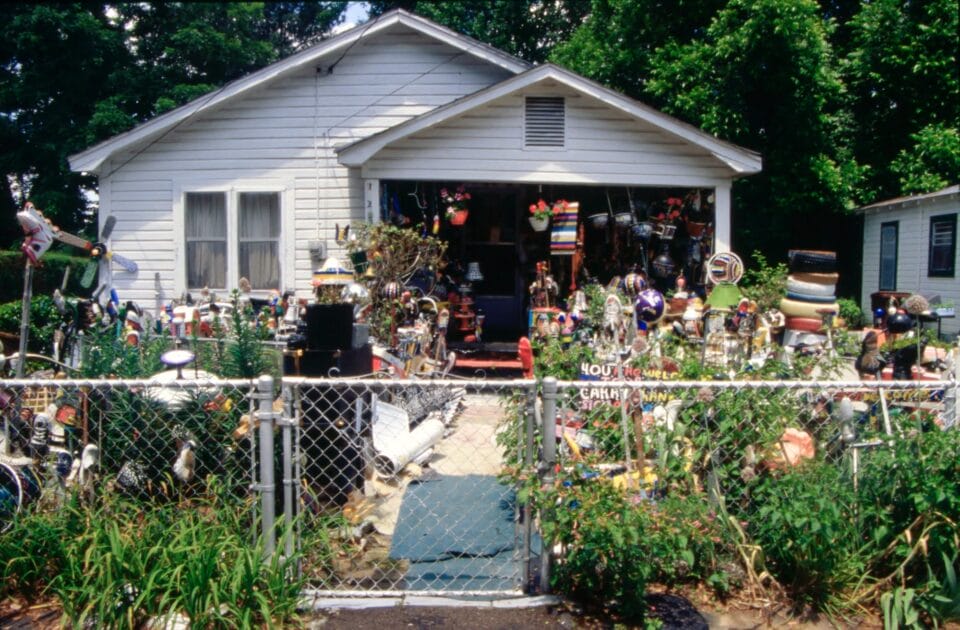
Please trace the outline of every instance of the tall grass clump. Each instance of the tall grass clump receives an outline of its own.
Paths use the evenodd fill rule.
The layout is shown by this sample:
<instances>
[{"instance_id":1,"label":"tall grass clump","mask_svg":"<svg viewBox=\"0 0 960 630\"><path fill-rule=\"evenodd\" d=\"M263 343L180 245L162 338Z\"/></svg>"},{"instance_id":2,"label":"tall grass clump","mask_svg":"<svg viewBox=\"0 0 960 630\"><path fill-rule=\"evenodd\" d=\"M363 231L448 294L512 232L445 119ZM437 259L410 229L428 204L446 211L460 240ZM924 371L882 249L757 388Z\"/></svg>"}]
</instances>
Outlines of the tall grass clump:
<instances>
[{"instance_id":1,"label":"tall grass clump","mask_svg":"<svg viewBox=\"0 0 960 630\"><path fill-rule=\"evenodd\" d=\"M261 544L251 544L251 505L215 488L209 495L186 502L146 506L118 496L104 496L99 506L85 511L78 505L68 505L56 516L81 521L84 525L62 538L55 559L59 569L49 580L46 591L60 600L66 621L78 626L137 628L152 619L169 620L176 616L189 618L191 627L279 627L294 616L302 582L295 578L296 558L282 559L278 553L267 560Z\"/></svg>"}]
</instances>

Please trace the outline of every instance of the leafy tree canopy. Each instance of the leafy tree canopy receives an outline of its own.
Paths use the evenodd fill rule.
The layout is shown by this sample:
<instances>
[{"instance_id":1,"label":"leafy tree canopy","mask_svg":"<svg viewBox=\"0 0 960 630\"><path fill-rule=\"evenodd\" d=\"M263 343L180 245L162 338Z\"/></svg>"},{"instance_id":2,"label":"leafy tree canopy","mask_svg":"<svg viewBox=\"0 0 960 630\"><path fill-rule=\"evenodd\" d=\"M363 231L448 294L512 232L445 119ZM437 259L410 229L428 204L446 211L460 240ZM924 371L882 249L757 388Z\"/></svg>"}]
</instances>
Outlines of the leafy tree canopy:
<instances>
[{"instance_id":1,"label":"leafy tree canopy","mask_svg":"<svg viewBox=\"0 0 960 630\"><path fill-rule=\"evenodd\" d=\"M20 240L13 214L28 196L63 228L75 230L84 225L87 202L83 191L95 188L95 180L71 173L65 157L208 92L320 39L341 20L347 2L196 3L184 2L132 3L109 5L87 3L67 4L2 4L0 11L0 162L7 181L0 199L0 209L8 218L0 224L0 244Z\"/></svg>"}]
</instances>

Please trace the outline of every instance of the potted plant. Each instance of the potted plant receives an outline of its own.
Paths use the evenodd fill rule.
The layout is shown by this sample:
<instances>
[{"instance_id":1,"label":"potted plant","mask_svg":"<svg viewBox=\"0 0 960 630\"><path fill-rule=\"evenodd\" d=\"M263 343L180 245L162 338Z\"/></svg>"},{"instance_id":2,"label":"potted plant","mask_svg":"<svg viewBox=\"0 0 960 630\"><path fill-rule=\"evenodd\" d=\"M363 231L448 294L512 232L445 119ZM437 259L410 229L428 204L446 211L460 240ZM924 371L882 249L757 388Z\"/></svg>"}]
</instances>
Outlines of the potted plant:
<instances>
[{"instance_id":1,"label":"potted plant","mask_svg":"<svg viewBox=\"0 0 960 630\"><path fill-rule=\"evenodd\" d=\"M461 226L465 224L469 215L469 211L466 207L466 202L471 199L470 193L465 190L465 186L461 183L454 192L444 187L440 191L440 196L442 201L446 206L445 215L450 224L456 226Z\"/></svg>"},{"instance_id":2,"label":"potted plant","mask_svg":"<svg viewBox=\"0 0 960 630\"><path fill-rule=\"evenodd\" d=\"M553 213L551 208L544 199L539 199L536 203L529 205L530 216L528 220L532 228L537 232L541 232L546 230L549 224L550 217Z\"/></svg>"}]
</instances>

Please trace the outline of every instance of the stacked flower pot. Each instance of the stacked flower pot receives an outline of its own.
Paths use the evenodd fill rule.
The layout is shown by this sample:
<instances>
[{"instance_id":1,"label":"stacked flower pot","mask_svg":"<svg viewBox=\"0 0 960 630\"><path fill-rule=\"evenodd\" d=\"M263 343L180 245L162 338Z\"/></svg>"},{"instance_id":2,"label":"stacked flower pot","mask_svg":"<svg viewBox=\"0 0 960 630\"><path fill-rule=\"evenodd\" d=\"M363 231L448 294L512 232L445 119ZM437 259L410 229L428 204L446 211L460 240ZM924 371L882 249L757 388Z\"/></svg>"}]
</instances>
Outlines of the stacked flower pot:
<instances>
[{"instance_id":1,"label":"stacked flower pot","mask_svg":"<svg viewBox=\"0 0 960 630\"><path fill-rule=\"evenodd\" d=\"M821 335L831 312L835 317L840 311L836 299L836 286L839 275L836 270L836 253L831 251L809 250L790 250L788 254L789 274L787 279L786 296L781 300L780 309L785 317L784 345L797 345L801 343L814 343L822 341Z\"/></svg>"}]
</instances>

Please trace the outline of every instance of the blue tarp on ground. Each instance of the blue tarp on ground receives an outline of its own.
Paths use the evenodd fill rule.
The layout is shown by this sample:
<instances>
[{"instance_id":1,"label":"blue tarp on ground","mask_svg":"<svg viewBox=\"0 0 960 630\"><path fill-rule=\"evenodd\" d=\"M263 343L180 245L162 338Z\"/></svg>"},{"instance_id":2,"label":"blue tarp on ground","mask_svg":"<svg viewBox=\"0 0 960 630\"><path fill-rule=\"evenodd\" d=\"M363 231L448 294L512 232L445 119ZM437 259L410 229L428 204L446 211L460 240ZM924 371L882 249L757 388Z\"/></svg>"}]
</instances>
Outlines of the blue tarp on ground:
<instances>
[{"instance_id":1,"label":"blue tarp on ground","mask_svg":"<svg viewBox=\"0 0 960 630\"><path fill-rule=\"evenodd\" d=\"M410 561L406 577L406 588L412 590L508 590L518 587L520 580L519 562L516 557L515 494L512 488L502 484L493 476L468 475L464 476L443 476L411 482L404 494L391 544L390 559Z\"/></svg>"}]
</instances>

